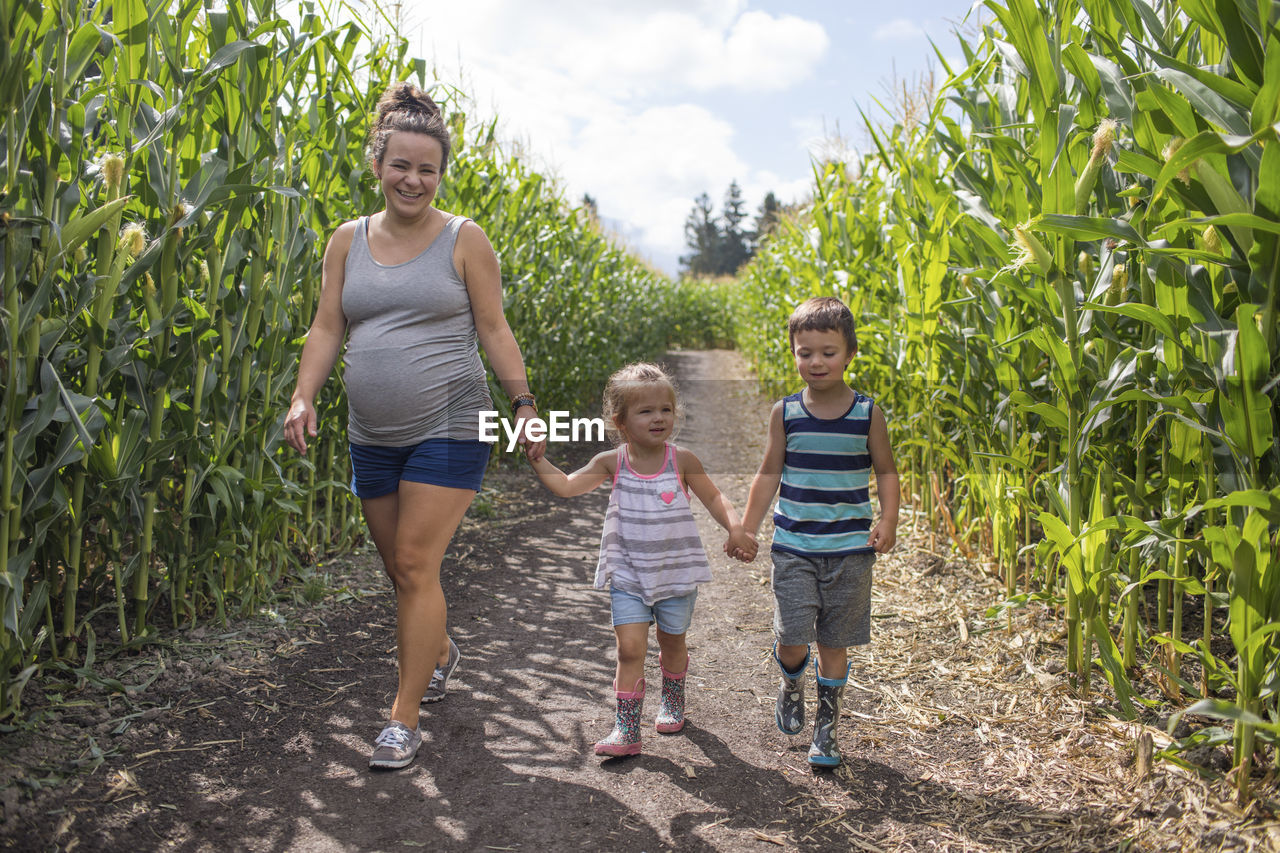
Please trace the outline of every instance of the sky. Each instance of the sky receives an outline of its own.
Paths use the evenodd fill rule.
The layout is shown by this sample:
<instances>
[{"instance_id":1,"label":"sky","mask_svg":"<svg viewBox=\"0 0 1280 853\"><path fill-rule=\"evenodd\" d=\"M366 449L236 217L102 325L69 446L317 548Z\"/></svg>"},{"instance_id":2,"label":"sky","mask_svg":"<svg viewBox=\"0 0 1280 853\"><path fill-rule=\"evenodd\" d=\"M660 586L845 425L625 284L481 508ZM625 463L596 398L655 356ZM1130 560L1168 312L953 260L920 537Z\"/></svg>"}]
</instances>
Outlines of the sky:
<instances>
[{"instance_id":1,"label":"sky","mask_svg":"<svg viewBox=\"0 0 1280 853\"><path fill-rule=\"evenodd\" d=\"M685 246L684 224L699 193L708 193L718 213L730 183L737 180L753 220L767 191L784 203L802 202L810 191L814 158L847 157L869 145L860 110L880 123L892 82L913 84L931 70L939 84L946 77L933 45L954 65L960 52L954 30L973 27L972 0L898 0L894 2L831 0L455 0L402 5L401 29L416 54L426 58L440 81L468 91L478 118L497 118L500 137L540 172L555 177L569 201L592 195L602 221L630 248L665 273L676 274Z\"/></svg>"}]
</instances>

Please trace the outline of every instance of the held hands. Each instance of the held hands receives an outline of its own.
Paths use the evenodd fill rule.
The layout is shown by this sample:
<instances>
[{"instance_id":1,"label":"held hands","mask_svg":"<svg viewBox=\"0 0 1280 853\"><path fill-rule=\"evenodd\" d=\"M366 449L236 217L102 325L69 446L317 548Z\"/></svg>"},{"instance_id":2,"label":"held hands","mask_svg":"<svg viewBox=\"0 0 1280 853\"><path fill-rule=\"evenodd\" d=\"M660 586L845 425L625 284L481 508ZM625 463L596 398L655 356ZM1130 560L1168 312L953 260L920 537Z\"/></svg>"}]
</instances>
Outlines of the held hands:
<instances>
[{"instance_id":1,"label":"held hands","mask_svg":"<svg viewBox=\"0 0 1280 853\"><path fill-rule=\"evenodd\" d=\"M530 438L528 431L529 423L538 418L536 408L526 405L516 409L515 413L517 421L516 427L520 435L518 442L524 449L526 457L530 462L535 462L541 459L545 451L546 443L545 437L535 441Z\"/></svg>"},{"instance_id":2,"label":"held hands","mask_svg":"<svg viewBox=\"0 0 1280 853\"><path fill-rule=\"evenodd\" d=\"M731 532L724 545L724 550L726 554L743 562L753 562L758 552L758 544L754 537L747 534L743 528L739 527Z\"/></svg>"},{"instance_id":3,"label":"held hands","mask_svg":"<svg viewBox=\"0 0 1280 853\"><path fill-rule=\"evenodd\" d=\"M287 443L301 454L305 454L307 450L306 435L314 438L317 434L317 415L313 404L296 398L291 404L284 421L283 428L284 437Z\"/></svg>"}]
</instances>

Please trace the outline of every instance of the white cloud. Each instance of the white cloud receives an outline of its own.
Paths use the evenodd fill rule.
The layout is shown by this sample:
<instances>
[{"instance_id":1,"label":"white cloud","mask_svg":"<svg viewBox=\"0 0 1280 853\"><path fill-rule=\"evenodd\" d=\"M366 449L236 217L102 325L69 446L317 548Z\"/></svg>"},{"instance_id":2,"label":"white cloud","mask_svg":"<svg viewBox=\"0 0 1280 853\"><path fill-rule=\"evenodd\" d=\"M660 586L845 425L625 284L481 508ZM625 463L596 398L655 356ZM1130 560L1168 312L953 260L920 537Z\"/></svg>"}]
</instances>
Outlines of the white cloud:
<instances>
[{"instance_id":1,"label":"white cloud","mask_svg":"<svg viewBox=\"0 0 1280 853\"><path fill-rule=\"evenodd\" d=\"M462 64L499 62L511 67L512 74L533 66L556 69L569 79L609 88L620 97L637 97L683 89L704 92L722 89L745 91L779 91L811 76L831 43L822 24L790 15L775 16L761 11L742 11L743 2L663 3L629 4L591 3L550 4L563 7L555 14L545 4L517 3L506 0L481 0L473 3L441 4L419 14L422 39L437 61L450 66L459 56Z\"/></svg>"},{"instance_id":2,"label":"white cloud","mask_svg":"<svg viewBox=\"0 0 1280 853\"><path fill-rule=\"evenodd\" d=\"M805 152L811 161L826 161L837 160L848 163L856 160L860 155L857 146L850 136L849 131L837 122L833 122L824 117L810 116L792 118L790 125L796 147Z\"/></svg>"},{"instance_id":3,"label":"white cloud","mask_svg":"<svg viewBox=\"0 0 1280 853\"><path fill-rule=\"evenodd\" d=\"M725 55L719 65L739 87L745 89L784 90L808 78L829 47L829 38L821 24L788 15L775 18L763 12L747 12L736 22L725 44Z\"/></svg>"},{"instance_id":4,"label":"white cloud","mask_svg":"<svg viewBox=\"0 0 1280 853\"><path fill-rule=\"evenodd\" d=\"M466 3L425 5L410 16L408 34L420 26L421 48L445 83L456 83L473 97L478 117L498 116L500 138L517 141L521 154L540 172L558 177L569 200L592 194L602 217L631 246L671 273L685 251L683 225L697 195L708 191L718 211L726 187L737 179L753 217L767 190L788 203L808 192L808 178L787 182L770 173L752 169L735 146L734 129L727 119L692 101L710 94L781 92L809 80L831 44L823 25L790 14L748 10L746 0L649 0L644 4L567 0L522 3L511 0L470 0Z\"/></svg>"},{"instance_id":5,"label":"white cloud","mask_svg":"<svg viewBox=\"0 0 1280 853\"><path fill-rule=\"evenodd\" d=\"M766 194L771 191L781 204L792 204L809 200L812 194L813 184L811 174L792 180L785 180L771 171L763 170L751 175L742 185L743 194L750 212L750 225L754 226L755 219Z\"/></svg>"},{"instance_id":6,"label":"white cloud","mask_svg":"<svg viewBox=\"0 0 1280 853\"><path fill-rule=\"evenodd\" d=\"M907 18L897 18L878 26L874 31L873 36L876 41L899 40L905 40L921 38L926 36L926 32L922 26Z\"/></svg>"},{"instance_id":7,"label":"white cloud","mask_svg":"<svg viewBox=\"0 0 1280 853\"><path fill-rule=\"evenodd\" d=\"M590 191L607 217L624 220L633 226L629 238L659 254L677 254L684 249L683 224L696 196L708 187L725 187L749 168L732 149L733 127L700 106L684 104L649 108L633 114L622 111L590 121L564 154L574 165L573 174L567 178L568 189L576 197Z\"/></svg>"},{"instance_id":8,"label":"white cloud","mask_svg":"<svg viewBox=\"0 0 1280 853\"><path fill-rule=\"evenodd\" d=\"M835 134L835 129L828 126L827 122L824 118L815 116L806 116L792 119L790 124L796 143L796 147L812 155L816 151L829 139Z\"/></svg>"}]
</instances>

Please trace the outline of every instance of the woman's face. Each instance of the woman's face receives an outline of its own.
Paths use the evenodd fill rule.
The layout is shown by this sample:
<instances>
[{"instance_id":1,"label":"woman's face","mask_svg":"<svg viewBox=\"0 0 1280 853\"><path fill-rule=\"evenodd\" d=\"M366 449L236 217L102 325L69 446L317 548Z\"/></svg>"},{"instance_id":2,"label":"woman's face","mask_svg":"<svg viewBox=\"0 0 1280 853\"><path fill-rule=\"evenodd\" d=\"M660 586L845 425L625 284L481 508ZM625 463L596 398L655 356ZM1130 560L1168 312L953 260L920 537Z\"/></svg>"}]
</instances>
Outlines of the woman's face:
<instances>
[{"instance_id":1,"label":"woman's face","mask_svg":"<svg viewBox=\"0 0 1280 853\"><path fill-rule=\"evenodd\" d=\"M426 213L434 199L442 177L443 150L439 141L428 135L398 130L388 137L382 160L375 169L389 212L407 218L416 218Z\"/></svg>"}]
</instances>

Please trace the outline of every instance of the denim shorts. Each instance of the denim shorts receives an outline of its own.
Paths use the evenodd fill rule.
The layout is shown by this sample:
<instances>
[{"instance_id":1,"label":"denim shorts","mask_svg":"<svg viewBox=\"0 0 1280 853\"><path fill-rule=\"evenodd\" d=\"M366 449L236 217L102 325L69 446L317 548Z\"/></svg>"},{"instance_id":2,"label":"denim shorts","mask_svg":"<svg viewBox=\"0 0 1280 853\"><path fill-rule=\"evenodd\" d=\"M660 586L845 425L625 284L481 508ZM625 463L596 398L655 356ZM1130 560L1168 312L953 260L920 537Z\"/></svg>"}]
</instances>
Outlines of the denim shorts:
<instances>
[{"instance_id":1,"label":"denim shorts","mask_svg":"<svg viewBox=\"0 0 1280 853\"><path fill-rule=\"evenodd\" d=\"M844 648L868 643L870 639L870 605L873 568L877 556L873 551L837 556L801 555L773 549L772 585L775 598L774 628L778 642L783 645L806 645L814 641L829 648Z\"/></svg>"},{"instance_id":2,"label":"denim shorts","mask_svg":"<svg viewBox=\"0 0 1280 853\"><path fill-rule=\"evenodd\" d=\"M652 605L645 604L642 598L634 594L611 587L611 603L612 621L614 626L641 622L648 623L655 622L660 630L668 634L678 635L686 633L691 623L693 609L697 596L697 590L681 596L659 600Z\"/></svg>"},{"instance_id":3,"label":"denim shorts","mask_svg":"<svg viewBox=\"0 0 1280 853\"><path fill-rule=\"evenodd\" d=\"M493 445L477 440L434 438L406 447L387 447L349 444L352 467L352 491L361 499L377 498L397 491L401 480L418 483L479 491Z\"/></svg>"}]
</instances>

